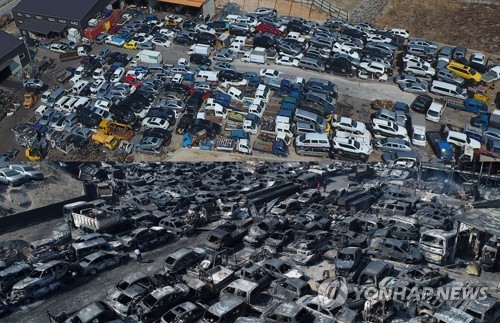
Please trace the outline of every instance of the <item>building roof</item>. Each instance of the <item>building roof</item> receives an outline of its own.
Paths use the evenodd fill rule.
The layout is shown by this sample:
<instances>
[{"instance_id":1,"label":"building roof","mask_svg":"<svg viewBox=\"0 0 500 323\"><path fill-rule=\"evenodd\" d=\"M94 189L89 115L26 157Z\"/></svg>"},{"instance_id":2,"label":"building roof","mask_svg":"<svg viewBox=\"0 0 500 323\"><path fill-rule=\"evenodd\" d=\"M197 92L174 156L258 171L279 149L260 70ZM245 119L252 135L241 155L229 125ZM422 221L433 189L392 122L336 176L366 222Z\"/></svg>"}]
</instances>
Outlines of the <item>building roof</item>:
<instances>
[{"instance_id":1,"label":"building roof","mask_svg":"<svg viewBox=\"0 0 500 323\"><path fill-rule=\"evenodd\" d=\"M159 2L166 3L181 5L200 8L208 0L159 0Z\"/></svg>"},{"instance_id":2,"label":"building roof","mask_svg":"<svg viewBox=\"0 0 500 323\"><path fill-rule=\"evenodd\" d=\"M75 21L79 21L96 5L103 0L26 0L22 0L19 4L12 9L12 11L26 13L34 15L40 15L57 18L74 20Z\"/></svg>"},{"instance_id":3,"label":"building roof","mask_svg":"<svg viewBox=\"0 0 500 323\"><path fill-rule=\"evenodd\" d=\"M1 30L0 31L0 60L6 55L12 51L22 43L23 41Z\"/></svg>"},{"instance_id":4,"label":"building roof","mask_svg":"<svg viewBox=\"0 0 500 323\"><path fill-rule=\"evenodd\" d=\"M66 25L60 23L34 19L30 19L19 25L19 29L25 30L36 33L44 34L45 35L51 33L49 32L54 32L58 33L63 31L66 27Z\"/></svg>"}]
</instances>

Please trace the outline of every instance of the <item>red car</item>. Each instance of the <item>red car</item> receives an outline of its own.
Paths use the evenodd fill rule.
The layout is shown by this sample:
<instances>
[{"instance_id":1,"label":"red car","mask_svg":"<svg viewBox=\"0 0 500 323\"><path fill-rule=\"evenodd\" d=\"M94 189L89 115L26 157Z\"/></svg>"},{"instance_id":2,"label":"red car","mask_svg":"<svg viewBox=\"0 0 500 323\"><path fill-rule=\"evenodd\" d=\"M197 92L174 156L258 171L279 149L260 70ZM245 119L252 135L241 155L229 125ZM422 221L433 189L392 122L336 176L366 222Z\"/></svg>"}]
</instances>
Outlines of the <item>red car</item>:
<instances>
[{"instance_id":1,"label":"red car","mask_svg":"<svg viewBox=\"0 0 500 323\"><path fill-rule=\"evenodd\" d=\"M276 27L269 24L263 23L260 24L255 27L256 32L260 32L269 33L277 35L281 34L281 31L277 28Z\"/></svg>"}]
</instances>

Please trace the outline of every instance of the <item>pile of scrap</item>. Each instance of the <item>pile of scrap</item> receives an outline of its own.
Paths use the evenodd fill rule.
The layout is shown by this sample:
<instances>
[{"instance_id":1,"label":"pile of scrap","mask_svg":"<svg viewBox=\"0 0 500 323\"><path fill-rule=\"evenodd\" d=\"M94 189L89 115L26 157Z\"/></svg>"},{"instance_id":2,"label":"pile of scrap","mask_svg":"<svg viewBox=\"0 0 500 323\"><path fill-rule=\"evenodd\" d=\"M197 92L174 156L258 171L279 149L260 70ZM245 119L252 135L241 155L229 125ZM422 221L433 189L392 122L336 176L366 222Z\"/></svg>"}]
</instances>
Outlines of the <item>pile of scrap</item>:
<instances>
[{"instance_id":1,"label":"pile of scrap","mask_svg":"<svg viewBox=\"0 0 500 323\"><path fill-rule=\"evenodd\" d=\"M376 110L383 109L383 108L391 110L395 109L394 108L396 103L394 101L388 100L384 100L379 99L372 101L370 104L371 109Z\"/></svg>"}]
</instances>

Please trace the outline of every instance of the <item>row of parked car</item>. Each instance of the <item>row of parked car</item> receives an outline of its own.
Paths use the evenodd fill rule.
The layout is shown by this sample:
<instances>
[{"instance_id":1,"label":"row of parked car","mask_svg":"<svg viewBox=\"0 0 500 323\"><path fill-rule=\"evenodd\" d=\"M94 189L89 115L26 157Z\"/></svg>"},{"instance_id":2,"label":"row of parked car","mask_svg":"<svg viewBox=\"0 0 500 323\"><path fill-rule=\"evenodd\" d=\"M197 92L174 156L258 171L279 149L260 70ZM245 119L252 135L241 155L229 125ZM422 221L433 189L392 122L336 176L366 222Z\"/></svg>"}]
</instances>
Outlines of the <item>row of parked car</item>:
<instances>
[{"instance_id":1,"label":"row of parked car","mask_svg":"<svg viewBox=\"0 0 500 323\"><path fill-rule=\"evenodd\" d=\"M61 314L50 311L49 316L54 323L82 317L103 320L121 319L148 322L173 322L180 319L190 322L246 322L250 320L266 322L306 322L314 320L356 322L362 319L392 319L422 317L439 317L452 310L444 301L432 295L420 298L401 296L375 302L397 310L382 312L362 296L356 297L355 288L389 288L393 286L410 286L419 290L441 286L457 286L463 282L451 278L441 267L452 263L472 248L463 239L457 240L456 208L445 204L423 201L375 175L373 169L362 178L352 173L351 165L314 166L275 164L257 164L250 169L242 164L112 164L100 169L99 176L90 166L80 167L82 179L111 176L99 186L109 185L116 199L72 203L63 207L69 225L86 231L98 228L114 234L90 233L71 239L68 229L51 238L32 242L28 248L29 263L15 264L0 272L0 285L9 305L28 303L58 289L64 283L69 289L81 275L96 275L99 271L111 269L119 276L106 294L96 295L95 301L78 309ZM139 248L145 251L173 242L178 245L156 265L156 274L151 277L141 272L124 271L120 265L127 260L127 252ZM489 294L486 300L466 301L452 309L482 322L495 321L500 315L499 300ZM497 262L484 251L478 254L482 270L497 271ZM330 287L342 282L347 284L343 302L335 302L335 293ZM346 174L350 188L331 189L330 181L345 180ZM328 186L330 192L321 194L317 185ZM193 239L203 240L205 245L193 246ZM496 247L484 242L484 250ZM351 181L365 180L365 186ZM271 179L275 185L266 185ZM92 217L94 222L84 220Z\"/></svg>"}]
</instances>

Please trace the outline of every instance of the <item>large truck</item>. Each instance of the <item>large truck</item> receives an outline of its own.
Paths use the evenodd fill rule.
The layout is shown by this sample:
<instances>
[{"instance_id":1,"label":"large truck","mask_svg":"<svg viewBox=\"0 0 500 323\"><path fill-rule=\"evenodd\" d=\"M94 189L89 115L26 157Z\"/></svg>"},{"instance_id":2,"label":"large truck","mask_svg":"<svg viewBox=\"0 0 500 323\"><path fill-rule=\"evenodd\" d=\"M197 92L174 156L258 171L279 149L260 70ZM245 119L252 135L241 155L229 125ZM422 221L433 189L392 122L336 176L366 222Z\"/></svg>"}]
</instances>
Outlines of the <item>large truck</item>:
<instances>
[{"instance_id":1,"label":"large truck","mask_svg":"<svg viewBox=\"0 0 500 323\"><path fill-rule=\"evenodd\" d=\"M142 50L138 52L138 53L135 57L134 61L135 61L137 65L141 63L146 64L160 64L163 62L163 58L161 52L157 51L147 50Z\"/></svg>"},{"instance_id":2,"label":"large truck","mask_svg":"<svg viewBox=\"0 0 500 323\"><path fill-rule=\"evenodd\" d=\"M471 119L471 124L472 126L480 128L484 130L490 128L495 128L500 129L500 110L494 110L493 112L489 113L483 113Z\"/></svg>"},{"instance_id":3,"label":"large truck","mask_svg":"<svg viewBox=\"0 0 500 323\"><path fill-rule=\"evenodd\" d=\"M484 102L470 98L464 99L453 98L451 97L447 97L444 99L447 103L447 106L454 109L458 110L462 110L468 112L479 114L480 113L486 113L488 112L488 108Z\"/></svg>"},{"instance_id":4,"label":"large truck","mask_svg":"<svg viewBox=\"0 0 500 323\"><path fill-rule=\"evenodd\" d=\"M107 119L104 119L99 123L97 131L103 133L103 134L112 136L118 140L125 140L129 141L133 138L133 133L132 126Z\"/></svg>"},{"instance_id":5,"label":"large truck","mask_svg":"<svg viewBox=\"0 0 500 323\"><path fill-rule=\"evenodd\" d=\"M67 211L71 212L72 221L74 226L85 231L100 232L106 232L111 231L114 227L120 223L122 219L120 214L115 212L110 212L106 211L96 208L94 204L90 203L79 203Z\"/></svg>"},{"instance_id":6,"label":"large truck","mask_svg":"<svg viewBox=\"0 0 500 323\"><path fill-rule=\"evenodd\" d=\"M428 131L426 134L427 141L429 142L433 151L437 157L445 161L450 162L454 160L454 152L451 144L444 139L440 131Z\"/></svg>"},{"instance_id":7,"label":"large truck","mask_svg":"<svg viewBox=\"0 0 500 323\"><path fill-rule=\"evenodd\" d=\"M246 52L241 59L242 62L250 62L260 64L265 64L267 61L267 50L264 48L260 47L256 47L256 48L249 52Z\"/></svg>"}]
</instances>

